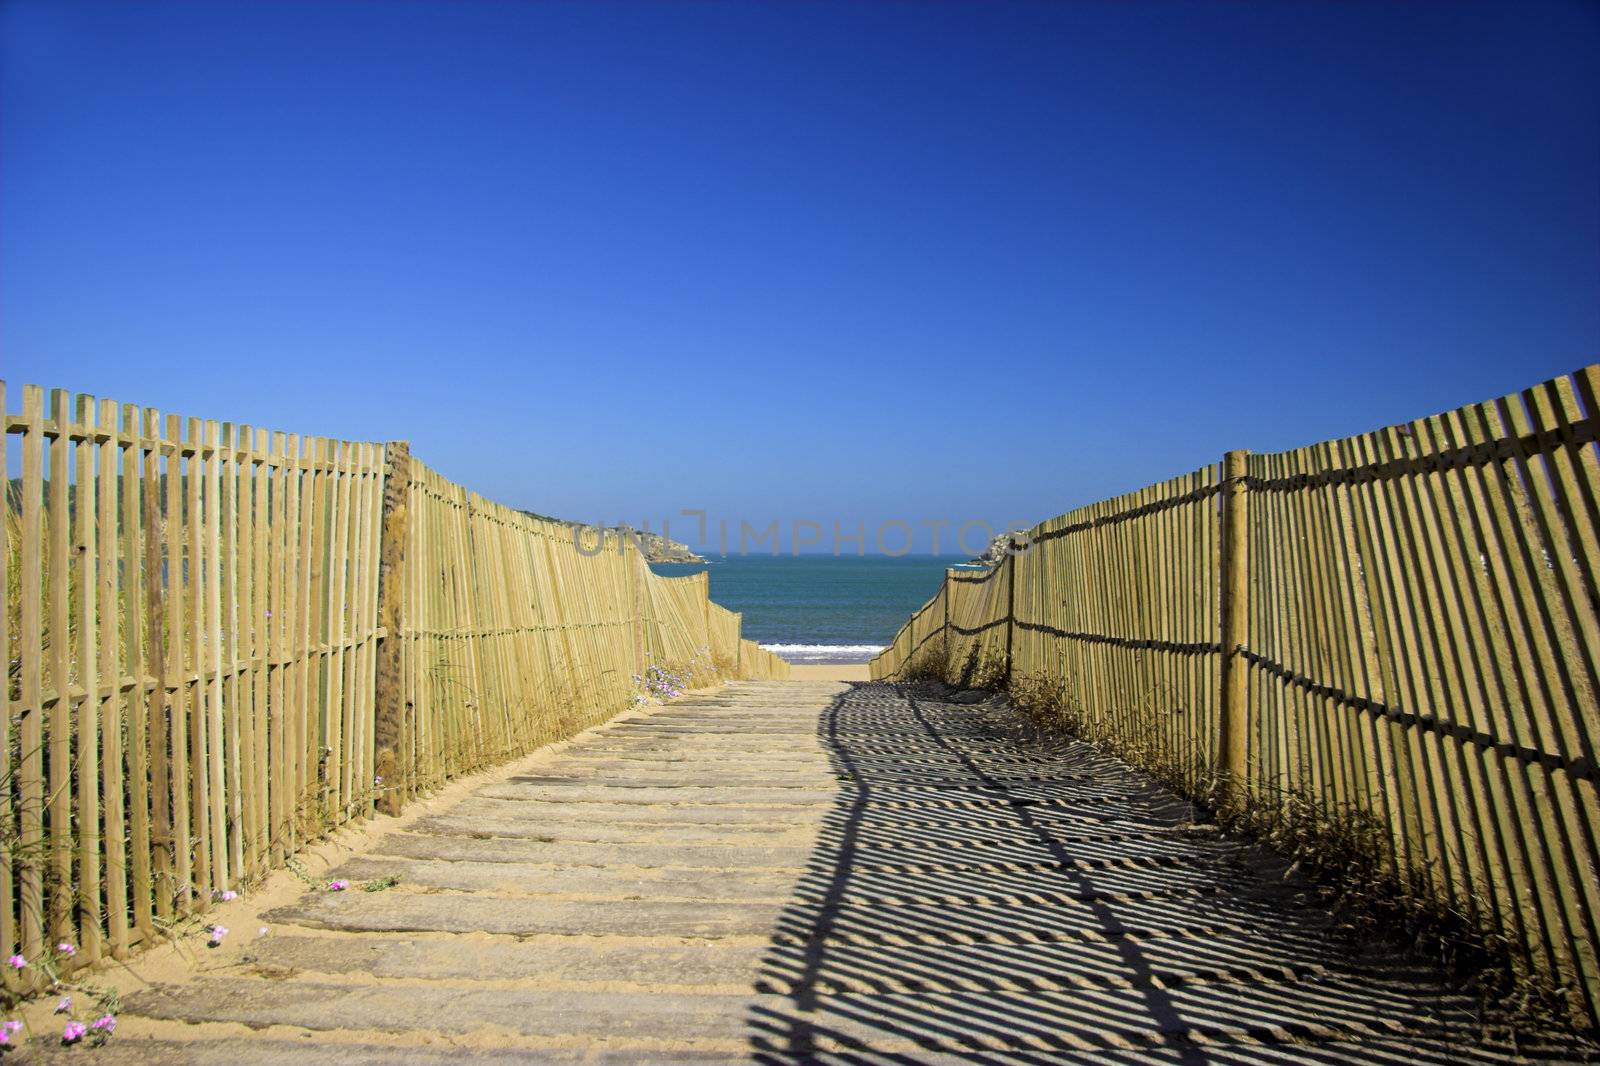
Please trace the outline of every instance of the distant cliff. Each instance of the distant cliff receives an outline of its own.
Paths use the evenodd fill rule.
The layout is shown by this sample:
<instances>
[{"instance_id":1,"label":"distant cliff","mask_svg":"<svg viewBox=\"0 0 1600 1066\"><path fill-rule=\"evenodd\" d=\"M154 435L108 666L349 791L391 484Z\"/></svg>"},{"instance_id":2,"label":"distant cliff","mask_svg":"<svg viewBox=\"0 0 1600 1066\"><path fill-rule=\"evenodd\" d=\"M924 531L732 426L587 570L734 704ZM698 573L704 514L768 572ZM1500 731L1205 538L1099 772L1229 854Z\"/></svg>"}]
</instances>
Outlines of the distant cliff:
<instances>
[{"instance_id":1,"label":"distant cliff","mask_svg":"<svg viewBox=\"0 0 1600 1066\"><path fill-rule=\"evenodd\" d=\"M1016 533L1007 531L994 536L984 552L970 561L968 565L979 565L987 567L996 567L1003 563L1006 557L1014 547L1021 547L1027 543L1026 539Z\"/></svg>"},{"instance_id":2,"label":"distant cliff","mask_svg":"<svg viewBox=\"0 0 1600 1066\"><path fill-rule=\"evenodd\" d=\"M660 534L647 531L640 531L622 524L622 526L605 527L608 546L615 547L615 538L619 535L635 537L647 561L653 563L705 563L705 559L691 551L686 545L669 539ZM591 543L593 526L525 510L521 512L532 517L569 526L584 526L585 543Z\"/></svg>"},{"instance_id":3,"label":"distant cliff","mask_svg":"<svg viewBox=\"0 0 1600 1066\"><path fill-rule=\"evenodd\" d=\"M647 561L655 563L702 563L706 560L692 551L685 545L652 532L632 530L628 527L619 527L619 531L637 538Z\"/></svg>"}]
</instances>

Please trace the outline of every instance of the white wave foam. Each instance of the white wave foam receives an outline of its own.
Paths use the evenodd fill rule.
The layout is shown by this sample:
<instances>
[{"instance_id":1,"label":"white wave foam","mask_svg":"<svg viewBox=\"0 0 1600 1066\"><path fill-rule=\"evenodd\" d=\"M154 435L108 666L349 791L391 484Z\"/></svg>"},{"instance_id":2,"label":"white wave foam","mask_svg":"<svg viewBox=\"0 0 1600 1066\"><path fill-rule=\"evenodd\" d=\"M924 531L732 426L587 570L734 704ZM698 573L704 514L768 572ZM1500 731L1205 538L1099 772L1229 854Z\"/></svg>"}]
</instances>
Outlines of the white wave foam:
<instances>
[{"instance_id":1,"label":"white wave foam","mask_svg":"<svg viewBox=\"0 0 1600 1066\"><path fill-rule=\"evenodd\" d=\"M839 644L790 644L777 643L759 645L763 648L791 662L814 662L845 663L866 662L883 650L886 646L858 644L845 645Z\"/></svg>"}]
</instances>

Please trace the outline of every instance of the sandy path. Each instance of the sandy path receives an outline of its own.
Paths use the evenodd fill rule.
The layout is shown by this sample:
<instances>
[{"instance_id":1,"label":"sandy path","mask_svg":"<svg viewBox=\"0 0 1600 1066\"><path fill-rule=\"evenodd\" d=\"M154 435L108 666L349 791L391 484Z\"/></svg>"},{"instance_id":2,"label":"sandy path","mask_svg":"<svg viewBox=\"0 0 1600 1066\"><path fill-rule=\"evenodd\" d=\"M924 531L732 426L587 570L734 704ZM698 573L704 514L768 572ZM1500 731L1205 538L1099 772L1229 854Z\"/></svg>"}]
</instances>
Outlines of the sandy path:
<instances>
[{"instance_id":1,"label":"sandy path","mask_svg":"<svg viewBox=\"0 0 1600 1066\"><path fill-rule=\"evenodd\" d=\"M1188 821L1188 807L1082 745L1026 742L1006 709L893 686L797 681L737 684L601 727L503 771L460 783L416 810L327 847L315 862L352 881L398 875L401 885L383 892L310 890L282 877L215 916L232 930L223 948L161 949L110 975L128 993L118 1034L90 1056L99 1063L289 1064L763 1061L1065 1062L1193 1062L1197 1041L1234 1049L1226 1061L1450 1062L1466 1016L1427 966L1352 944L1266 856ZM30 1057L66 1060L86 1051L37 1049Z\"/></svg>"},{"instance_id":2,"label":"sandy path","mask_svg":"<svg viewBox=\"0 0 1600 1066\"><path fill-rule=\"evenodd\" d=\"M865 682L870 680L869 667L865 664L793 664L791 668L791 678L797 681L824 681L824 680Z\"/></svg>"}]
</instances>

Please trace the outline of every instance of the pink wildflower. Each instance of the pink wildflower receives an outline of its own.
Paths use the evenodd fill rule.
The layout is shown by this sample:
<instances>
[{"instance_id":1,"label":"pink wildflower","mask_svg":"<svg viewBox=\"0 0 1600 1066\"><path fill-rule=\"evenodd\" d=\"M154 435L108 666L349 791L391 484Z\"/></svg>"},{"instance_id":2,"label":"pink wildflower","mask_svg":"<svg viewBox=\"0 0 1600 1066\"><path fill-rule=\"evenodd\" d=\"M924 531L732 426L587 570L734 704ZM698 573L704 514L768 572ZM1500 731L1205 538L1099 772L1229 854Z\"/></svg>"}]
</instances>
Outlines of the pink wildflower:
<instances>
[{"instance_id":1,"label":"pink wildflower","mask_svg":"<svg viewBox=\"0 0 1600 1066\"><path fill-rule=\"evenodd\" d=\"M7 964L14 969L19 971L23 969L28 965L26 960L22 954L14 954L7 960Z\"/></svg>"},{"instance_id":2,"label":"pink wildflower","mask_svg":"<svg viewBox=\"0 0 1600 1066\"><path fill-rule=\"evenodd\" d=\"M115 1030L117 1023L116 1018L112 1015L106 1013L92 1023L91 1028L97 1032L106 1034L108 1035Z\"/></svg>"},{"instance_id":3,"label":"pink wildflower","mask_svg":"<svg viewBox=\"0 0 1600 1066\"><path fill-rule=\"evenodd\" d=\"M69 957L74 957L77 953L77 948L72 944L68 942L62 942L57 944L57 951L63 955Z\"/></svg>"},{"instance_id":4,"label":"pink wildflower","mask_svg":"<svg viewBox=\"0 0 1600 1066\"><path fill-rule=\"evenodd\" d=\"M54 1013L59 1014L66 1013L71 1010L72 1000L70 996L66 996L61 999L55 1009Z\"/></svg>"},{"instance_id":5,"label":"pink wildflower","mask_svg":"<svg viewBox=\"0 0 1600 1066\"><path fill-rule=\"evenodd\" d=\"M81 1039L87 1031L87 1026L81 1022L73 1021L67 1023L63 1030L62 1039L63 1044L72 1044Z\"/></svg>"},{"instance_id":6,"label":"pink wildflower","mask_svg":"<svg viewBox=\"0 0 1600 1066\"><path fill-rule=\"evenodd\" d=\"M269 928L265 926L259 928L258 933L258 937L266 937L269 933Z\"/></svg>"},{"instance_id":7,"label":"pink wildflower","mask_svg":"<svg viewBox=\"0 0 1600 1066\"><path fill-rule=\"evenodd\" d=\"M226 927L219 925L211 925L209 929L210 938L209 942L212 947L218 946L229 931Z\"/></svg>"},{"instance_id":8,"label":"pink wildflower","mask_svg":"<svg viewBox=\"0 0 1600 1066\"><path fill-rule=\"evenodd\" d=\"M223 902L229 902L237 898L237 892L233 890L224 890L216 893L216 897Z\"/></svg>"},{"instance_id":9,"label":"pink wildflower","mask_svg":"<svg viewBox=\"0 0 1600 1066\"><path fill-rule=\"evenodd\" d=\"M341 879L336 879L329 882L328 887L328 891L341 892L347 889L349 884L347 880Z\"/></svg>"}]
</instances>

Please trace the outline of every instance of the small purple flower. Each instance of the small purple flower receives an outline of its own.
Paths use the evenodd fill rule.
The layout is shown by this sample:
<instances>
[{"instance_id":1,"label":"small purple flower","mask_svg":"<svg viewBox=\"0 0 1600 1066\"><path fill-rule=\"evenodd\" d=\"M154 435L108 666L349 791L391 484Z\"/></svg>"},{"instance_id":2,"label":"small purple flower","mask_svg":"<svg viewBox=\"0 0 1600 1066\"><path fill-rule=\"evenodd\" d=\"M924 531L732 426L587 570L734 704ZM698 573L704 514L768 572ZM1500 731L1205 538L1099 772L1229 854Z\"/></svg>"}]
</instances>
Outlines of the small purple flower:
<instances>
[{"instance_id":1,"label":"small purple flower","mask_svg":"<svg viewBox=\"0 0 1600 1066\"><path fill-rule=\"evenodd\" d=\"M73 1021L67 1023L63 1030L62 1039L62 1044L73 1044L82 1038L87 1031L87 1026L81 1022Z\"/></svg>"},{"instance_id":2,"label":"small purple flower","mask_svg":"<svg viewBox=\"0 0 1600 1066\"><path fill-rule=\"evenodd\" d=\"M381 775L375 775L374 780L374 786L381 786L383 779Z\"/></svg>"},{"instance_id":3,"label":"small purple flower","mask_svg":"<svg viewBox=\"0 0 1600 1066\"><path fill-rule=\"evenodd\" d=\"M116 1018L110 1014L105 1014L92 1023L91 1028L97 1032L108 1035L115 1031L117 1023Z\"/></svg>"},{"instance_id":4,"label":"small purple flower","mask_svg":"<svg viewBox=\"0 0 1600 1066\"><path fill-rule=\"evenodd\" d=\"M7 965L18 971L24 969L28 964L24 956L20 954L13 954L7 961Z\"/></svg>"},{"instance_id":5,"label":"small purple flower","mask_svg":"<svg viewBox=\"0 0 1600 1066\"><path fill-rule=\"evenodd\" d=\"M60 942L57 946L57 951L63 955L74 958L77 953L77 948L72 944L68 942Z\"/></svg>"},{"instance_id":6,"label":"small purple flower","mask_svg":"<svg viewBox=\"0 0 1600 1066\"><path fill-rule=\"evenodd\" d=\"M349 881L342 879L336 879L329 882L327 887L329 891L336 892L344 892L349 886Z\"/></svg>"},{"instance_id":7,"label":"small purple flower","mask_svg":"<svg viewBox=\"0 0 1600 1066\"><path fill-rule=\"evenodd\" d=\"M58 1003L54 1011L55 1014L60 1014L67 1013L72 1008L72 1000L70 996L64 996Z\"/></svg>"},{"instance_id":8,"label":"small purple flower","mask_svg":"<svg viewBox=\"0 0 1600 1066\"><path fill-rule=\"evenodd\" d=\"M258 929L258 937L266 937L269 933L269 927L263 926Z\"/></svg>"},{"instance_id":9,"label":"small purple flower","mask_svg":"<svg viewBox=\"0 0 1600 1066\"><path fill-rule=\"evenodd\" d=\"M223 902L229 902L237 898L237 892L231 889L213 893L217 899Z\"/></svg>"},{"instance_id":10,"label":"small purple flower","mask_svg":"<svg viewBox=\"0 0 1600 1066\"><path fill-rule=\"evenodd\" d=\"M209 946L216 947L220 945L224 937L228 934L229 930L225 927L220 925L213 925L208 927L209 937Z\"/></svg>"}]
</instances>

